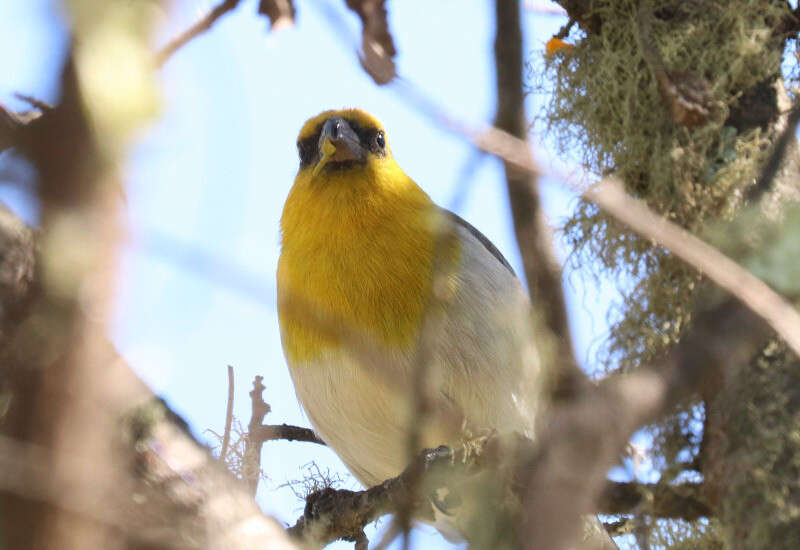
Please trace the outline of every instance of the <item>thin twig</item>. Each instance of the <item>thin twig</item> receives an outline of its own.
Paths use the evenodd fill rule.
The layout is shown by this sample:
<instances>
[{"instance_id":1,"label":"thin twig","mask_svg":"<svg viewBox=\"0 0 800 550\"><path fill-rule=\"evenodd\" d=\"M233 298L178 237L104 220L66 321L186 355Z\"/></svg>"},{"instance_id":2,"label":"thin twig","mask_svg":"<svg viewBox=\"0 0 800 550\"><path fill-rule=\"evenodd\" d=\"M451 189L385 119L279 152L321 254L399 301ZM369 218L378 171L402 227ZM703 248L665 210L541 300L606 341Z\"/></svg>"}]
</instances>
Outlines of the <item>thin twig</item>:
<instances>
[{"instance_id":1,"label":"thin twig","mask_svg":"<svg viewBox=\"0 0 800 550\"><path fill-rule=\"evenodd\" d=\"M584 191L583 196L597 204L605 211L640 235L664 247L702 273L717 285L736 297L764 320L783 338L796 354L800 357L800 314L793 306L761 280L715 248L679 226L658 215L641 202L626 194L619 180L611 176Z\"/></svg>"},{"instance_id":2,"label":"thin twig","mask_svg":"<svg viewBox=\"0 0 800 550\"><path fill-rule=\"evenodd\" d=\"M38 110L42 113L48 112L53 110L53 105L32 96L17 92L13 95L19 99L26 102L34 108Z\"/></svg>"},{"instance_id":3,"label":"thin twig","mask_svg":"<svg viewBox=\"0 0 800 550\"><path fill-rule=\"evenodd\" d=\"M558 32L554 37L560 40L564 40L569 34L571 30L575 23L576 23L574 19L569 19L567 23L562 26Z\"/></svg>"},{"instance_id":4,"label":"thin twig","mask_svg":"<svg viewBox=\"0 0 800 550\"><path fill-rule=\"evenodd\" d=\"M172 40L156 53L155 64L160 67L178 50L194 38L210 29L216 22L220 18L237 7L239 0L225 0L214 8L207 14L193 25Z\"/></svg>"},{"instance_id":5,"label":"thin twig","mask_svg":"<svg viewBox=\"0 0 800 550\"><path fill-rule=\"evenodd\" d=\"M231 430L233 418L234 392L234 373L232 365L228 365L227 369L228 377L228 394L226 416L225 426L220 455L220 460L224 463L227 455L230 439Z\"/></svg>"},{"instance_id":6,"label":"thin twig","mask_svg":"<svg viewBox=\"0 0 800 550\"><path fill-rule=\"evenodd\" d=\"M373 550L386 550L389 546L401 533L401 529L397 522L392 521L389 525L384 531L381 538L375 546Z\"/></svg>"},{"instance_id":7,"label":"thin twig","mask_svg":"<svg viewBox=\"0 0 800 550\"><path fill-rule=\"evenodd\" d=\"M256 376L253 383L253 388L249 394L252 402L251 411L251 418L248 427L248 436L245 442L245 450L242 467L242 475L246 482L253 496L255 496L257 490L258 482L261 476L261 466L260 462L261 454L261 445L255 440L250 438L249 434L259 429L263 422L264 416L270 412L271 408L263 399L263 392L266 388L263 384L263 376Z\"/></svg>"}]
</instances>

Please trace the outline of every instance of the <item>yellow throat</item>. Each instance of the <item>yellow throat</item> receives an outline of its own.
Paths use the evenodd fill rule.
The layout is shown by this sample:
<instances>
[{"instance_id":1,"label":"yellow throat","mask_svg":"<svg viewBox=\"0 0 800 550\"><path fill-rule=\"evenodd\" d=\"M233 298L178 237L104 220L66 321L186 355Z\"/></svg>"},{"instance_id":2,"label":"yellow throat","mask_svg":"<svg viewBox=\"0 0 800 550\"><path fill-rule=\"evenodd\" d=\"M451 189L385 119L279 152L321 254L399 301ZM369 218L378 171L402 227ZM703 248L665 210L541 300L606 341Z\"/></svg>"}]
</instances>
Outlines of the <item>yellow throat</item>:
<instances>
[{"instance_id":1,"label":"yellow throat","mask_svg":"<svg viewBox=\"0 0 800 550\"><path fill-rule=\"evenodd\" d=\"M282 249L278 267L278 289L279 311L285 350L291 362L304 362L318 358L327 348L340 346L338 339L286 306L293 300L301 301L304 308L313 308L331 321L392 349L409 347L413 345L428 296L433 262L434 232L439 215L437 208L424 191L404 173L394 160L387 145L384 156L368 155L364 161L336 169L314 170L313 166L301 167L286 201L281 219ZM308 121L301 132L300 138L312 136L326 119L334 114L365 127L381 127L374 118L360 110L328 111Z\"/></svg>"}]
</instances>

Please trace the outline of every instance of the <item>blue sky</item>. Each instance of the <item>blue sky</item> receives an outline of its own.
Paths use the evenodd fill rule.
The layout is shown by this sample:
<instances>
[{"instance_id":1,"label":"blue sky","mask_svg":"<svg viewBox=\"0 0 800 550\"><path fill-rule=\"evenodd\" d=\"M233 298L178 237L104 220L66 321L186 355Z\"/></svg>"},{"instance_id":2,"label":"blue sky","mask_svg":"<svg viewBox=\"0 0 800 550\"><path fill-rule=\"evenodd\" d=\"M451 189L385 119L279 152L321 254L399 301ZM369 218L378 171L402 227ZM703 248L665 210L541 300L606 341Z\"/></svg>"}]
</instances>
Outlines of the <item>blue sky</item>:
<instances>
[{"instance_id":1,"label":"blue sky","mask_svg":"<svg viewBox=\"0 0 800 550\"><path fill-rule=\"evenodd\" d=\"M236 377L235 413L245 424L249 418L248 392L254 375L263 375L272 412L266 421L308 425L295 399L281 350L275 307L275 273L278 255L278 219L297 167L295 138L304 120L324 109L358 105L383 119L396 160L440 205L451 205L462 166L473 155L469 145L436 127L390 89L376 87L360 68L351 49L360 35L359 24L340 1L298 0L297 26L269 34L266 20L255 15L257 2L244 0L235 12L176 54L158 74L163 93L161 117L143 128L125 167L126 208L130 236L121 253L117 305L110 337L137 372L189 421L199 438L207 427L221 432L225 414L226 365L234 365ZM493 5L485 0L408 0L389 2L390 24L399 53L398 71L455 116L476 125L491 121L495 106L492 42ZM0 1L0 21L13 21L0 36L0 102L21 109L14 91L50 100L56 99L57 71L66 37L50 0ZM499 162L488 158L479 164L458 212L487 235L521 272ZM300 477L299 468L312 460L343 473L343 467L328 449L305 444L271 443L264 447L262 466L271 479L263 484L258 499L264 510L290 523L302 512L302 504L283 483ZM567 289L578 355L589 369L607 328L607 313L617 294L611 281L594 282L577 274L569 275ZM180 0L168 5L153 45L162 44L216 4L207 0ZM546 41L566 20L559 16L543 16L527 11L524 18L527 57L541 56ZM543 187L546 209L556 223L574 207L574 195L548 180ZM36 208L18 188L0 183L0 199L33 222ZM197 258L212 258L250 289L246 292L221 283L197 266ZM345 43L321 13L322 4L336 10L347 24L351 41ZM424 545L448 546L434 533L427 533ZM556 153L543 150L545 167Z\"/></svg>"}]
</instances>

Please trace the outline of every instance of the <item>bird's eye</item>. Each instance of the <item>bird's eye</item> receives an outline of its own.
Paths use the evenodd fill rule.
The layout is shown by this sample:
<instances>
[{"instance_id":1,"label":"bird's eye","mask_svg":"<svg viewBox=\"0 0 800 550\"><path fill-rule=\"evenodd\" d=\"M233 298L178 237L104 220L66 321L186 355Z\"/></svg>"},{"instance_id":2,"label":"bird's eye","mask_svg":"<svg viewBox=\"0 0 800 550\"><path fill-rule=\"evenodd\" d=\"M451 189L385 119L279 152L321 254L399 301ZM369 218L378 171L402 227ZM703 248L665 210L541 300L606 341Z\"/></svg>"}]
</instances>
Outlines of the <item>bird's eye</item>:
<instances>
[{"instance_id":1,"label":"bird's eye","mask_svg":"<svg viewBox=\"0 0 800 550\"><path fill-rule=\"evenodd\" d=\"M385 136L383 132L382 131L378 131L375 136L374 139L375 144L380 151L384 150L386 145L385 140Z\"/></svg>"}]
</instances>

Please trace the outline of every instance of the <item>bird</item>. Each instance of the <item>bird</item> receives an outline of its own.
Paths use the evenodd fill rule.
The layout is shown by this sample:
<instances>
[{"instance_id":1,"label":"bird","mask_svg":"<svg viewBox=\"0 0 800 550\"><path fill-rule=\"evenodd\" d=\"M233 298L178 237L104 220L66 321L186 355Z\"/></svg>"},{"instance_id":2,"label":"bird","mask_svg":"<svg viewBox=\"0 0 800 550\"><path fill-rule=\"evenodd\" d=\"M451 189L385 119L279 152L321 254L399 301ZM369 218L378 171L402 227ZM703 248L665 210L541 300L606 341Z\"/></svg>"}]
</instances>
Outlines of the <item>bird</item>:
<instances>
[{"instance_id":1,"label":"bird","mask_svg":"<svg viewBox=\"0 0 800 550\"><path fill-rule=\"evenodd\" d=\"M457 446L480 434L516 433L532 439L545 383L541 357L531 337L533 325L529 295L507 260L488 238L459 216L439 206L395 161L384 127L378 119L359 108L328 110L307 120L296 139L300 165L280 219L281 249L277 272L278 313L282 344L296 395L316 433L329 445L359 482L368 487L400 474L408 465L413 453L443 445ZM470 529L443 497L431 496L435 514L434 524L449 540L470 539ZM428 413L416 423L414 376L422 356L427 362ZM417 448L409 450L409 441L416 441Z\"/></svg>"}]
</instances>

